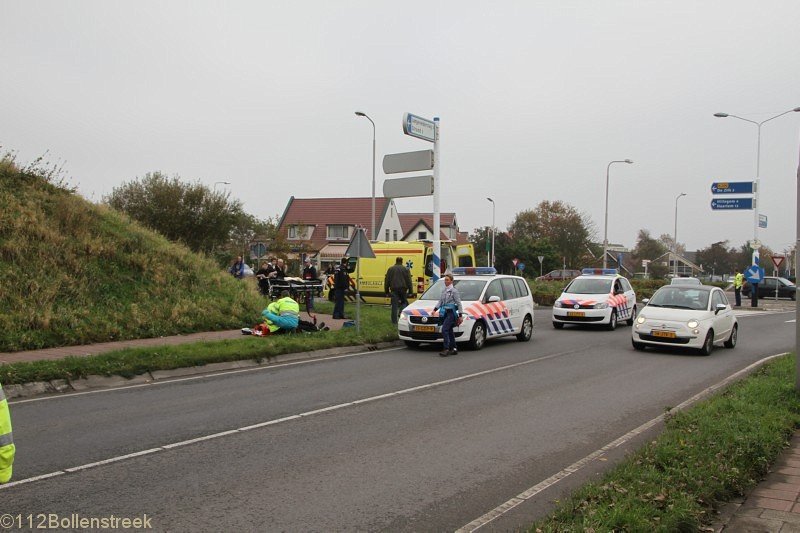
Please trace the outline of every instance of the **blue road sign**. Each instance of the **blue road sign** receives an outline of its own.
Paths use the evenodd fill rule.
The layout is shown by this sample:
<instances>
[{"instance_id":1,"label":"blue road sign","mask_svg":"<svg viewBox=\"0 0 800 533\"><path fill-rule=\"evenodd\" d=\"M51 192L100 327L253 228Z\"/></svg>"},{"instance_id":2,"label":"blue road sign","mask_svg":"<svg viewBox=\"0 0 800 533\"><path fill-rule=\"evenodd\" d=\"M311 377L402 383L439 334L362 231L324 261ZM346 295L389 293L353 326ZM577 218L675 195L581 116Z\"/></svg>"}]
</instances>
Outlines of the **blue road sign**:
<instances>
[{"instance_id":1,"label":"blue road sign","mask_svg":"<svg viewBox=\"0 0 800 533\"><path fill-rule=\"evenodd\" d=\"M712 194L754 194L753 186L753 182L714 182L711 186L711 190Z\"/></svg>"},{"instance_id":2,"label":"blue road sign","mask_svg":"<svg viewBox=\"0 0 800 533\"><path fill-rule=\"evenodd\" d=\"M520 262L520 263L517 264L517 268L522 271L524 271L526 265L525 264Z\"/></svg>"},{"instance_id":3,"label":"blue road sign","mask_svg":"<svg viewBox=\"0 0 800 533\"><path fill-rule=\"evenodd\" d=\"M747 269L745 270L744 275L747 281L752 284L756 284L763 280L765 274L764 269L757 265L752 265Z\"/></svg>"},{"instance_id":4,"label":"blue road sign","mask_svg":"<svg viewBox=\"0 0 800 533\"><path fill-rule=\"evenodd\" d=\"M753 198L714 198L711 202L711 206L712 210L748 210L753 209Z\"/></svg>"}]
</instances>

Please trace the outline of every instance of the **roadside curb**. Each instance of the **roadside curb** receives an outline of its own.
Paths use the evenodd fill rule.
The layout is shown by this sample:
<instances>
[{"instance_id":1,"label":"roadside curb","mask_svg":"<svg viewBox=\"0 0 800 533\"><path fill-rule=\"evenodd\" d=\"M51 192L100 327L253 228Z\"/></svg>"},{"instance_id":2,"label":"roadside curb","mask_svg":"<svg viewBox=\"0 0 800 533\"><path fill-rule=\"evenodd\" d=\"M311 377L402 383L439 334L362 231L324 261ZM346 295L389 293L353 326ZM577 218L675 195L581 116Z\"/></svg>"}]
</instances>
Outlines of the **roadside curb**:
<instances>
[{"instance_id":1,"label":"roadside curb","mask_svg":"<svg viewBox=\"0 0 800 533\"><path fill-rule=\"evenodd\" d=\"M312 351L281 354L265 358L261 362L251 359L214 363L199 366L150 371L133 377L93 375L75 380L60 379L56 380L4 385L3 389L8 399L25 398L48 394L75 392L132 385L140 385L168 381L172 379L248 368L265 367L277 364L298 361L307 361L362 352L367 352L402 346L402 341L387 341L382 343L330 348Z\"/></svg>"}]
</instances>

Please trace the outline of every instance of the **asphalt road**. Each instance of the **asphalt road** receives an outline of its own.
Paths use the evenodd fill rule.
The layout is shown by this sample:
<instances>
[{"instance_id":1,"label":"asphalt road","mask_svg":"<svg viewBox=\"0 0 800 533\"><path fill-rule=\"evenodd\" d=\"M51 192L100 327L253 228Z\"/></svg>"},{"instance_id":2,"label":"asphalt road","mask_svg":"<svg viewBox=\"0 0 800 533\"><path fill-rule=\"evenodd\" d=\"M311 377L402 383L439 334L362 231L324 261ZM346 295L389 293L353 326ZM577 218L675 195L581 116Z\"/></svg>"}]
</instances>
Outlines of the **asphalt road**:
<instances>
[{"instance_id":1,"label":"asphalt road","mask_svg":"<svg viewBox=\"0 0 800 533\"><path fill-rule=\"evenodd\" d=\"M525 525L553 508L551 504L652 436L658 425L564 476L563 470L697 393L763 357L794 349L793 313L751 314L740 318L739 346L732 351L720 347L709 357L680 352L633 351L628 326L612 331L568 327L557 332L550 326L549 310L537 311L534 335L530 343L507 340L490 343L480 352L461 351L457 357L439 358L435 349L409 350L404 348L128 388L11 402L18 455L14 479L45 478L0 488L0 511L16 519L50 513L59 517L149 517L155 530L186 531L238 530L283 531L454 531L550 477L565 477L484 526L479 531L506 530Z\"/></svg>"}]
</instances>

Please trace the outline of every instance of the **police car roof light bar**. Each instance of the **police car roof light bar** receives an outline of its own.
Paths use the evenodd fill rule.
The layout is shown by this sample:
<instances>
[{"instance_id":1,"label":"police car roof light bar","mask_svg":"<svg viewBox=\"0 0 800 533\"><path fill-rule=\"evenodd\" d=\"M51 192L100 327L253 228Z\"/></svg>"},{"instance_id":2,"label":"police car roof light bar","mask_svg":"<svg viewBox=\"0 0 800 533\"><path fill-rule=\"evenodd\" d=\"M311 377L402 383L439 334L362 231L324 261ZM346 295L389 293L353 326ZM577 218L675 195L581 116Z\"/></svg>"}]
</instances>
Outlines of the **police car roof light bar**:
<instances>
[{"instance_id":1,"label":"police car roof light bar","mask_svg":"<svg viewBox=\"0 0 800 533\"><path fill-rule=\"evenodd\" d=\"M453 275L495 275L498 273L494 267L455 267L451 270Z\"/></svg>"},{"instance_id":2,"label":"police car roof light bar","mask_svg":"<svg viewBox=\"0 0 800 533\"><path fill-rule=\"evenodd\" d=\"M581 270L583 275L617 275L619 270L611 268L585 268Z\"/></svg>"}]
</instances>

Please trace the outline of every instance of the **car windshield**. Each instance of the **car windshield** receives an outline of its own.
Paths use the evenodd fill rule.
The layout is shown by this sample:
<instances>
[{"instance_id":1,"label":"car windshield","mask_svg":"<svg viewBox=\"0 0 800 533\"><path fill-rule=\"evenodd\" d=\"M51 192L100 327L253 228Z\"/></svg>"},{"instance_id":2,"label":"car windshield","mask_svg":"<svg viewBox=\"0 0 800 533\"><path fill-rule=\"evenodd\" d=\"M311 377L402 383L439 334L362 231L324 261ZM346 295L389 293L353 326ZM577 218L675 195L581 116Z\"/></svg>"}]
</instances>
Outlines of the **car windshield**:
<instances>
[{"instance_id":1,"label":"car windshield","mask_svg":"<svg viewBox=\"0 0 800 533\"><path fill-rule=\"evenodd\" d=\"M576 294L610 294L613 280L610 278L580 278L580 277L573 280L566 288L564 292Z\"/></svg>"},{"instance_id":2,"label":"car windshield","mask_svg":"<svg viewBox=\"0 0 800 533\"><path fill-rule=\"evenodd\" d=\"M670 281L672 285L702 285L699 279L695 278L687 277L682 278L674 278Z\"/></svg>"},{"instance_id":3,"label":"car windshield","mask_svg":"<svg viewBox=\"0 0 800 533\"><path fill-rule=\"evenodd\" d=\"M787 279L779 276L778 281L785 286L794 286L794 283Z\"/></svg>"},{"instance_id":4,"label":"car windshield","mask_svg":"<svg viewBox=\"0 0 800 533\"><path fill-rule=\"evenodd\" d=\"M672 285L662 287L656 292L646 306L696 310L707 310L708 306L710 291L692 287L682 286L673 286Z\"/></svg>"},{"instance_id":5,"label":"car windshield","mask_svg":"<svg viewBox=\"0 0 800 533\"><path fill-rule=\"evenodd\" d=\"M485 286L487 282L483 280L469 280L455 278L453 284L459 292L460 297L462 301L472 301L479 300ZM444 281L440 279L426 291L422 295L419 300L429 300L438 301L445 286Z\"/></svg>"}]
</instances>

